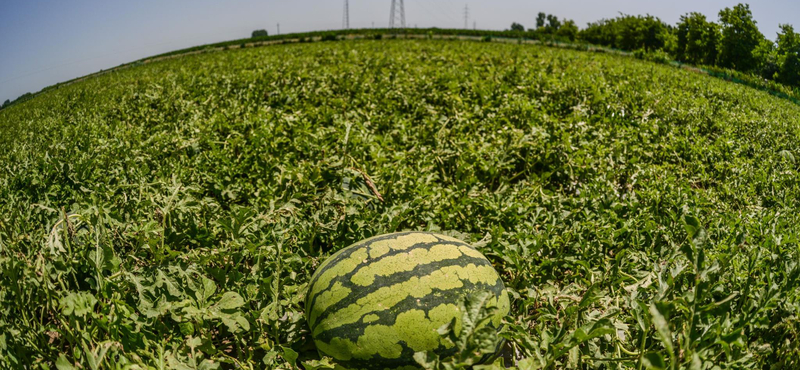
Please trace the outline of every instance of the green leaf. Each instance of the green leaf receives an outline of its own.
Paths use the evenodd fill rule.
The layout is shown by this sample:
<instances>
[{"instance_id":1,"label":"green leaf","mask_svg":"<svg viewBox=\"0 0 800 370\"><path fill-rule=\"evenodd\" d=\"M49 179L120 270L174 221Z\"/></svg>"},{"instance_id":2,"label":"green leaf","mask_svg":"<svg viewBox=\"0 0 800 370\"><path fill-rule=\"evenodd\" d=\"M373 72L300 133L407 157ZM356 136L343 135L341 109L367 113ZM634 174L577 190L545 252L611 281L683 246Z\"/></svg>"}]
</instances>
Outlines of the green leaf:
<instances>
[{"instance_id":1,"label":"green leaf","mask_svg":"<svg viewBox=\"0 0 800 370\"><path fill-rule=\"evenodd\" d=\"M658 309L655 304L651 304L649 308L652 317L652 321L657 331L659 338L667 350L670 354L674 354L674 346L673 346L671 330L670 331L668 322Z\"/></svg>"},{"instance_id":2,"label":"green leaf","mask_svg":"<svg viewBox=\"0 0 800 370\"><path fill-rule=\"evenodd\" d=\"M796 162L794 156L790 151L786 150L782 150L779 154L779 155L783 160L793 164Z\"/></svg>"},{"instance_id":3,"label":"green leaf","mask_svg":"<svg viewBox=\"0 0 800 370\"><path fill-rule=\"evenodd\" d=\"M229 331L233 333L238 333L243 331L247 331L251 328L249 322L241 313L237 313L233 314L223 314L219 316L224 325L226 325Z\"/></svg>"},{"instance_id":4,"label":"green leaf","mask_svg":"<svg viewBox=\"0 0 800 370\"><path fill-rule=\"evenodd\" d=\"M75 368L72 363L70 363L67 359L64 354L60 354L57 360L55 365L58 370L74 370Z\"/></svg>"},{"instance_id":5,"label":"green leaf","mask_svg":"<svg viewBox=\"0 0 800 370\"><path fill-rule=\"evenodd\" d=\"M601 320L599 321L587 324L577 329L573 335L574 340L576 345L601 336L615 333L614 327L612 325L609 320Z\"/></svg>"},{"instance_id":6,"label":"green leaf","mask_svg":"<svg viewBox=\"0 0 800 370\"><path fill-rule=\"evenodd\" d=\"M206 301L213 296L217 289L217 287L213 280L207 278L203 276L201 277L202 285L202 290L198 293L200 293L198 299L202 302Z\"/></svg>"},{"instance_id":7,"label":"green leaf","mask_svg":"<svg viewBox=\"0 0 800 370\"><path fill-rule=\"evenodd\" d=\"M200 364L198 367L198 370L215 370L220 368L220 364L219 362L208 359L204 359Z\"/></svg>"},{"instance_id":8,"label":"green leaf","mask_svg":"<svg viewBox=\"0 0 800 370\"><path fill-rule=\"evenodd\" d=\"M697 246L701 245L706 242L707 236L706 231L701 225L698 219L694 217L688 215L684 217L684 225L690 240L693 244ZM695 259L689 256L688 256L691 262Z\"/></svg>"},{"instance_id":9,"label":"green leaf","mask_svg":"<svg viewBox=\"0 0 800 370\"><path fill-rule=\"evenodd\" d=\"M94 309L94 307L97 303L97 299L91 293L85 292L80 292L76 293L70 292L67 296L63 297L60 301L61 310L64 315L71 316L77 316L81 317L91 313Z\"/></svg>"},{"instance_id":10,"label":"green leaf","mask_svg":"<svg viewBox=\"0 0 800 370\"><path fill-rule=\"evenodd\" d=\"M291 348L289 347L281 346L281 347L283 351L283 358L293 367L295 366L297 358L298 358L299 354Z\"/></svg>"},{"instance_id":11,"label":"green leaf","mask_svg":"<svg viewBox=\"0 0 800 370\"><path fill-rule=\"evenodd\" d=\"M660 370L668 368L664 359L660 353L656 352L646 352L642 358L642 362L646 368L651 369L655 369Z\"/></svg>"},{"instance_id":12,"label":"green leaf","mask_svg":"<svg viewBox=\"0 0 800 370\"><path fill-rule=\"evenodd\" d=\"M336 366L329 357L325 357L320 360L308 360L303 362L303 366L305 370L315 370L334 369Z\"/></svg>"},{"instance_id":13,"label":"green leaf","mask_svg":"<svg viewBox=\"0 0 800 370\"><path fill-rule=\"evenodd\" d=\"M216 308L220 310L233 310L242 307L244 304L244 300L238 293L234 292L225 292L217 303Z\"/></svg>"}]
</instances>

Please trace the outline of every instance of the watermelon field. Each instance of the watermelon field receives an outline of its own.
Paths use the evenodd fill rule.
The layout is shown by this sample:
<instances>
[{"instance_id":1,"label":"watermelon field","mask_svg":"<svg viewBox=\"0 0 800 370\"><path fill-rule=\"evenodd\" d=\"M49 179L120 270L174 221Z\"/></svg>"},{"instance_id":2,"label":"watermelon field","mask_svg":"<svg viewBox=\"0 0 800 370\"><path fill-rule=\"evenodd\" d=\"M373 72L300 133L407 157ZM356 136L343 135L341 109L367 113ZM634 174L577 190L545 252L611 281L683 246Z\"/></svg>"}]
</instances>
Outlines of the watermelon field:
<instances>
[{"instance_id":1,"label":"watermelon field","mask_svg":"<svg viewBox=\"0 0 800 370\"><path fill-rule=\"evenodd\" d=\"M464 41L383 39L291 44L204 53L148 63L56 88L0 113L0 369L333 369L336 361L318 354L306 316L306 298L312 274L334 253L366 238L400 231L428 231L465 241L488 258L500 277L510 300L510 313L502 318L503 353L475 368L576 369L800 369L800 106L764 92L673 67L622 56L529 45ZM420 368L465 369L484 356L491 337L439 331L454 338L459 353L450 359L416 354ZM488 315L484 307L464 314Z\"/></svg>"}]
</instances>

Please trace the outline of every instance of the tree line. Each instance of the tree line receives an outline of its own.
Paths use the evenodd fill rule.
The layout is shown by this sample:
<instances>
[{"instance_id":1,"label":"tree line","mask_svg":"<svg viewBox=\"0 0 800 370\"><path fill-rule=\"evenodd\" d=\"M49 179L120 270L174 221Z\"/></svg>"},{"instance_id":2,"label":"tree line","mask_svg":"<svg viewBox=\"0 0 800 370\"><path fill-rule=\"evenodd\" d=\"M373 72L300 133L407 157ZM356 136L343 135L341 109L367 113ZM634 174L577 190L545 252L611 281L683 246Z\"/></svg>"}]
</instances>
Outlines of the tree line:
<instances>
[{"instance_id":1,"label":"tree line","mask_svg":"<svg viewBox=\"0 0 800 370\"><path fill-rule=\"evenodd\" d=\"M510 31L519 31L527 36L540 39L549 37L557 40L573 42L577 41L629 51L650 52L663 52L680 62L702 66L719 67L756 75L794 87L800 86L800 36L790 24L781 24L779 32L775 41L770 40L759 31L749 4L740 4L720 10L717 21L710 20L703 14L695 12L684 14L675 26L667 24L657 17L651 15L637 16L622 14L616 18L599 20L590 24L585 28L579 31L572 20L559 20L556 16L539 13L536 19L536 28L525 31L524 25L513 23Z\"/></svg>"}]
</instances>

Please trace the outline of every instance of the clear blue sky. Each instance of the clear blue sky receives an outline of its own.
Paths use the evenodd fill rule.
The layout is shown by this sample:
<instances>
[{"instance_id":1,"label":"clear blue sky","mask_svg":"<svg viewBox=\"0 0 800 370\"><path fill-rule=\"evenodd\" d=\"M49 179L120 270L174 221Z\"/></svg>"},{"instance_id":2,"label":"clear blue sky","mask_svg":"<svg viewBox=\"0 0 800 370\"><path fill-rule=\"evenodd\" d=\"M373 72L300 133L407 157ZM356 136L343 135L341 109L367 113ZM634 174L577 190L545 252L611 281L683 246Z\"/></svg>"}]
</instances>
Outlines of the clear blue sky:
<instances>
[{"instance_id":1,"label":"clear blue sky","mask_svg":"<svg viewBox=\"0 0 800 370\"><path fill-rule=\"evenodd\" d=\"M35 92L50 85L148 56L195 45L247 37L253 29L265 28L273 35L279 22L282 33L341 28L343 0L67 0L0 0L0 100L13 99L26 92ZM720 9L741 2L721 0L563 0L553 1L531 0L405 0L408 26L452 28L464 27L463 11L466 4L470 7L470 28L474 20L480 29L506 29L514 21L529 27L534 26L536 14L542 11L573 19L582 27L591 21L615 16L619 12L630 14L652 14L671 24L676 23L681 14L697 10L715 20ZM753 0L750 4L761 31L769 38L774 40L780 23L791 23L800 28L800 0ZM352 28L387 27L391 0L350 0Z\"/></svg>"}]
</instances>

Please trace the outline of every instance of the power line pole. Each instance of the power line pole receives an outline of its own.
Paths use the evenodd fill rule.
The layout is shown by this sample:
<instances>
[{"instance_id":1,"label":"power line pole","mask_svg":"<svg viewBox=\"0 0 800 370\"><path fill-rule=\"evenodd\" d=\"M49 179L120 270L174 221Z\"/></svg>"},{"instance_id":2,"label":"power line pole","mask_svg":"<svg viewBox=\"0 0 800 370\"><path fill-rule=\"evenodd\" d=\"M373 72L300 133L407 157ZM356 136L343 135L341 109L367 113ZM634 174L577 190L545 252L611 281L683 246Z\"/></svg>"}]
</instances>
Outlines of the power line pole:
<instances>
[{"instance_id":1,"label":"power line pole","mask_svg":"<svg viewBox=\"0 0 800 370\"><path fill-rule=\"evenodd\" d=\"M477 30L477 22L475 21L473 21L473 30Z\"/></svg>"},{"instance_id":2,"label":"power line pole","mask_svg":"<svg viewBox=\"0 0 800 370\"><path fill-rule=\"evenodd\" d=\"M404 28L406 27L405 13L404 6L404 0L392 0L390 16L389 28L393 28L397 27Z\"/></svg>"},{"instance_id":3,"label":"power line pole","mask_svg":"<svg viewBox=\"0 0 800 370\"><path fill-rule=\"evenodd\" d=\"M468 5L469 4L465 5L464 14L464 29L468 29L469 13L469 9Z\"/></svg>"},{"instance_id":4,"label":"power line pole","mask_svg":"<svg viewBox=\"0 0 800 370\"><path fill-rule=\"evenodd\" d=\"M350 28L349 15L349 1L345 0L344 3L343 25L344 30L345 29L349 29Z\"/></svg>"},{"instance_id":5,"label":"power line pole","mask_svg":"<svg viewBox=\"0 0 800 370\"><path fill-rule=\"evenodd\" d=\"M280 35L280 23L277 23L277 34Z\"/></svg>"}]
</instances>

